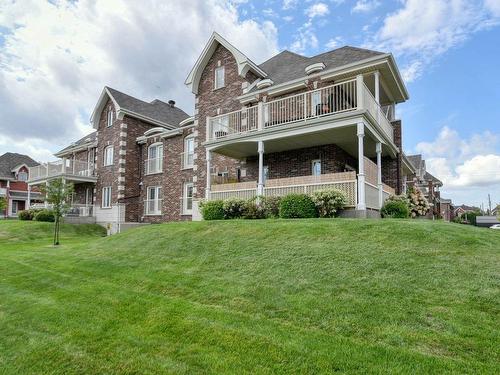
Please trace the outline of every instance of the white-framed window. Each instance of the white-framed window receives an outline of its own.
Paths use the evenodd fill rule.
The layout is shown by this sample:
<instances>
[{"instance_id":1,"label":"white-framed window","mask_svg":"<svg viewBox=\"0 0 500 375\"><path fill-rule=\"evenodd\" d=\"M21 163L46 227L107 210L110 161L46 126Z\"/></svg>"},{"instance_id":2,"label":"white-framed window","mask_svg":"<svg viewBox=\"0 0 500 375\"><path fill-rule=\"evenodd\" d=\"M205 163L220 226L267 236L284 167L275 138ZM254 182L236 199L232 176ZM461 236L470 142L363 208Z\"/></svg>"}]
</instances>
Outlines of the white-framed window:
<instances>
[{"instance_id":1,"label":"white-framed window","mask_svg":"<svg viewBox=\"0 0 500 375\"><path fill-rule=\"evenodd\" d=\"M114 121L114 112L113 108L109 107L107 113L107 127L111 127Z\"/></svg>"},{"instance_id":2,"label":"white-framed window","mask_svg":"<svg viewBox=\"0 0 500 375\"><path fill-rule=\"evenodd\" d=\"M317 160L312 160L312 174L313 176L317 176L321 175L321 160L319 159L315 159Z\"/></svg>"},{"instance_id":3,"label":"white-framed window","mask_svg":"<svg viewBox=\"0 0 500 375\"><path fill-rule=\"evenodd\" d=\"M147 199L145 203L145 215L161 215L161 210L162 201L161 194L162 190L160 186L151 186L147 188Z\"/></svg>"},{"instance_id":4,"label":"white-framed window","mask_svg":"<svg viewBox=\"0 0 500 375\"><path fill-rule=\"evenodd\" d=\"M163 143L156 143L148 146L148 158L146 161L146 174L151 174L158 173L162 172L163 156Z\"/></svg>"},{"instance_id":5,"label":"white-framed window","mask_svg":"<svg viewBox=\"0 0 500 375\"><path fill-rule=\"evenodd\" d=\"M191 215L192 213L193 201L193 184L194 183L190 182L184 184L183 195L183 206L182 204L183 210L183 214L187 215Z\"/></svg>"},{"instance_id":6,"label":"white-framed window","mask_svg":"<svg viewBox=\"0 0 500 375\"><path fill-rule=\"evenodd\" d=\"M21 181L27 181L28 179L28 173L24 171L20 171L18 174L18 180Z\"/></svg>"},{"instance_id":7,"label":"white-framed window","mask_svg":"<svg viewBox=\"0 0 500 375\"><path fill-rule=\"evenodd\" d=\"M12 201L12 206L11 210L13 215L17 214L18 210L18 202L16 201Z\"/></svg>"},{"instance_id":8,"label":"white-framed window","mask_svg":"<svg viewBox=\"0 0 500 375\"><path fill-rule=\"evenodd\" d=\"M183 156L184 154L183 163L183 168L192 168L194 163L194 138L193 136L189 136L184 139L184 151Z\"/></svg>"},{"instance_id":9,"label":"white-framed window","mask_svg":"<svg viewBox=\"0 0 500 375\"><path fill-rule=\"evenodd\" d=\"M111 208L111 200L112 190L111 186L106 186L108 187L103 187L102 192L102 200L101 207L104 208Z\"/></svg>"},{"instance_id":10,"label":"white-framed window","mask_svg":"<svg viewBox=\"0 0 500 375\"><path fill-rule=\"evenodd\" d=\"M113 157L114 151L113 146L108 146L104 148L104 152L103 163L104 166L108 166L113 165Z\"/></svg>"},{"instance_id":11,"label":"white-framed window","mask_svg":"<svg viewBox=\"0 0 500 375\"><path fill-rule=\"evenodd\" d=\"M220 66L215 69L215 87L213 88L217 89L221 88L225 86L225 70L224 66Z\"/></svg>"}]
</instances>

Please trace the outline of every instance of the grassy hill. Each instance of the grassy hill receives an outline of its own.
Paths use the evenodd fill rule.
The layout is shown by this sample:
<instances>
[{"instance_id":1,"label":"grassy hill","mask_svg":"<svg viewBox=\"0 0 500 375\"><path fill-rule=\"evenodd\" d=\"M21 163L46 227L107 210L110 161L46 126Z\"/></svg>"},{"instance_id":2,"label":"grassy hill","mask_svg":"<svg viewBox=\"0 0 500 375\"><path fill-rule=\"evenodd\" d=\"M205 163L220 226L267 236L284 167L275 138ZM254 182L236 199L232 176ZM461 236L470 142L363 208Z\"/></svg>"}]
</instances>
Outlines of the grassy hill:
<instances>
[{"instance_id":1,"label":"grassy hill","mask_svg":"<svg viewBox=\"0 0 500 375\"><path fill-rule=\"evenodd\" d=\"M50 246L51 226L43 223L0 221L0 373L12 374L133 373L332 373L499 373L500 253L500 233L491 230L430 221L316 220L241 221L161 224L132 230L120 235L103 238L101 229L93 226L63 226L62 244L58 249Z\"/></svg>"}]
</instances>

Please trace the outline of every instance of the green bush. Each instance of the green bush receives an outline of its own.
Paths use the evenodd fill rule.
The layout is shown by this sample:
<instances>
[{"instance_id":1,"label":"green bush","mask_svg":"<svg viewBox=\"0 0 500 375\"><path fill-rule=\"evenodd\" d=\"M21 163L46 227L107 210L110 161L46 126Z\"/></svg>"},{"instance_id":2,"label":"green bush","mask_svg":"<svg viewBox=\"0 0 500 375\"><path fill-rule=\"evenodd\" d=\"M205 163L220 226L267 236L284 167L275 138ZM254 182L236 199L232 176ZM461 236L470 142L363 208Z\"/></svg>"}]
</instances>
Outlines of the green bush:
<instances>
[{"instance_id":1,"label":"green bush","mask_svg":"<svg viewBox=\"0 0 500 375\"><path fill-rule=\"evenodd\" d=\"M224 219L224 215L223 202L222 200L215 200L211 201L205 201L200 203L201 213L204 220L220 220Z\"/></svg>"},{"instance_id":2,"label":"green bush","mask_svg":"<svg viewBox=\"0 0 500 375\"><path fill-rule=\"evenodd\" d=\"M224 201L223 203L224 219L235 219L242 218L244 215L247 203L247 201L242 199L236 198L231 198Z\"/></svg>"},{"instance_id":3,"label":"green bush","mask_svg":"<svg viewBox=\"0 0 500 375\"><path fill-rule=\"evenodd\" d=\"M33 220L33 213L29 210L23 210L19 211L17 216L19 220L28 221Z\"/></svg>"},{"instance_id":4,"label":"green bush","mask_svg":"<svg viewBox=\"0 0 500 375\"><path fill-rule=\"evenodd\" d=\"M44 222L54 222L55 220L54 212L52 210L44 209L37 212L34 217L34 220Z\"/></svg>"},{"instance_id":5,"label":"green bush","mask_svg":"<svg viewBox=\"0 0 500 375\"><path fill-rule=\"evenodd\" d=\"M408 218L410 215L410 210L408 204L404 200L400 199L394 199L392 200L388 199L384 204L381 210L381 214L383 218Z\"/></svg>"},{"instance_id":6,"label":"green bush","mask_svg":"<svg viewBox=\"0 0 500 375\"><path fill-rule=\"evenodd\" d=\"M281 199L279 209L279 216L282 218L313 218L318 216L317 210L315 205L311 197L305 194L289 194Z\"/></svg>"},{"instance_id":7,"label":"green bush","mask_svg":"<svg viewBox=\"0 0 500 375\"><path fill-rule=\"evenodd\" d=\"M265 197L261 197L261 207L263 208L264 214L266 218L278 218L279 216L279 208L281 200L281 197L277 196L269 196Z\"/></svg>"},{"instance_id":8,"label":"green bush","mask_svg":"<svg viewBox=\"0 0 500 375\"><path fill-rule=\"evenodd\" d=\"M264 208L262 204L257 204L256 200L254 199L253 199L246 202L243 217L245 219L262 219L266 217Z\"/></svg>"},{"instance_id":9,"label":"green bush","mask_svg":"<svg viewBox=\"0 0 500 375\"><path fill-rule=\"evenodd\" d=\"M312 199L318 211L319 217L326 218L330 218L334 217L339 210L343 209L346 203L346 195L342 191L335 189L325 190L313 192Z\"/></svg>"}]
</instances>

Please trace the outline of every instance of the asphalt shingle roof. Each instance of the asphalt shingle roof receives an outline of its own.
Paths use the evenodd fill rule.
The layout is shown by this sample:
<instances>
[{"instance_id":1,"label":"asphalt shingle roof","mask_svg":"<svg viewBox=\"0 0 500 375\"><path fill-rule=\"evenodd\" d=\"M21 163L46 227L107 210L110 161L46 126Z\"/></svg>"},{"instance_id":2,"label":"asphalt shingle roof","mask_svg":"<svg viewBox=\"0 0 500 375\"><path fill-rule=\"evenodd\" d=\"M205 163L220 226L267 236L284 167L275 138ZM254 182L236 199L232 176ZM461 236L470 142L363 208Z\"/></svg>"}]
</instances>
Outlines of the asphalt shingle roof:
<instances>
[{"instance_id":1,"label":"asphalt shingle roof","mask_svg":"<svg viewBox=\"0 0 500 375\"><path fill-rule=\"evenodd\" d=\"M73 148L84 144L89 143L95 142L97 135L97 131L95 131L91 133L80 139L68 146L58 152L57 154L61 153Z\"/></svg>"},{"instance_id":2,"label":"asphalt shingle roof","mask_svg":"<svg viewBox=\"0 0 500 375\"><path fill-rule=\"evenodd\" d=\"M305 76L305 68L312 64L321 62L325 64L325 70L339 67L373 57L381 55L385 53L348 46L345 46L340 48L311 57L304 56L285 50L259 65L259 67L267 73L269 78L274 82L274 85L279 84Z\"/></svg>"},{"instance_id":3,"label":"asphalt shingle roof","mask_svg":"<svg viewBox=\"0 0 500 375\"><path fill-rule=\"evenodd\" d=\"M29 167L34 167L40 164L27 155L15 153L7 152L0 156L0 178L13 178L14 176L12 169L20 165L25 164Z\"/></svg>"},{"instance_id":4,"label":"asphalt shingle roof","mask_svg":"<svg viewBox=\"0 0 500 375\"><path fill-rule=\"evenodd\" d=\"M407 157L411 163L412 163L415 168L419 169L421 165L422 161L422 155L420 154L416 155L408 155Z\"/></svg>"},{"instance_id":5,"label":"asphalt shingle roof","mask_svg":"<svg viewBox=\"0 0 500 375\"><path fill-rule=\"evenodd\" d=\"M438 184L442 185L442 182L437 178L428 172L427 171L424 175L424 180L429 181L429 180L433 182L434 184Z\"/></svg>"},{"instance_id":6,"label":"asphalt shingle roof","mask_svg":"<svg viewBox=\"0 0 500 375\"><path fill-rule=\"evenodd\" d=\"M180 122L184 120L190 116L180 108L176 107L157 99L149 103L133 97L110 87L106 87L119 106L124 109L150 118L173 126L178 127Z\"/></svg>"}]
</instances>

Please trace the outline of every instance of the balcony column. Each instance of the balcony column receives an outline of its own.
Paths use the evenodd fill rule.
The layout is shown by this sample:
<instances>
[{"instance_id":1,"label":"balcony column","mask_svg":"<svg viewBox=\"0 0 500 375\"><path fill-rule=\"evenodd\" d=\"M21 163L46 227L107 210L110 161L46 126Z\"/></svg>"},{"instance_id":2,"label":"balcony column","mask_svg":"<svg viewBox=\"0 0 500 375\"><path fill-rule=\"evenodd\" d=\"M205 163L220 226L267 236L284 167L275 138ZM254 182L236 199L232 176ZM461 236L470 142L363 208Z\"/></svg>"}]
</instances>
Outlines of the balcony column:
<instances>
[{"instance_id":1,"label":"balcony column","mask_svg":"<svg viewBox=\"0 0 500 375\"><path fill-rule=\"evenodd\" d=\"M264 142L262 141L258 141L259 166L258 175L258 179L257 196L263 196L264 194Z\"/></svg>"},{"instance_id":2,"label":"balcony column","mask_svg":"<svg viewBox=\"0 0 500 375\"><path fill-rule=\"evenodd\" d=\"M206 182L205 197L208 201L210 199L211 187L211 171L212 153L211 151L207 149L206 152Z\"/></svg>"},{"instance_id":3,"label":"balcony column","mask_svg":"<svg viewBox=\"0 0 500 375\"><path fill-rule=\"evenodd\" d=\"M356 76L356 90L357 98L356 96L357 108L358 110L364 108L363 97L364 92L364 88L363 75L362 76L361 74Z\"/></svg>"},{"instance_id":4,"label":"balcony column","mask_svg":"<svg viewBox=\"0 0 500 375\"><path fill-rule=\"evenodd\" d=\"M64 156L62 159L62 169L61 171L63 175L66 173L66 162L67 160Z\"/></svg>"},{"instance_id":5,"label":"balcony column","mask_svg":"<svg viewBox=\"0 0 500 375\"><path fill-rule=\"evenodd\" d=\"M374 87L375 95L375 99L376 103L380 106L380 75L379 71L375 71L374 74L374 83L375 89ZM379 124L380 122L380 111L378 111L377 114L377 120Z\"/></svg>"},{"instance_id":6,"label":"balcony column","mask_svg":"<svg viewBox=\"0 0 500 375\"><path fill-rule=\"evenodd\" d=\"M264 129L264 121L265 123L264 114L264 103L261 101L259 101L257 107L258 105L258 110L257 117L258 115L257 122L257 129L260 130Z\"/></svg>"},{"instance_id":7,"label":"balcony column","mask_svg":"<svg viewBox=\"0 0 500 375\"><path fill-rule=\"evenodd\" d=\"M31 185L28 184L27 187L28 191L27 189L27 202L26 209L30 209L31 197Z\"/></svg>"},{"instance_id":8,"label":"balcony column","mask_svg":"<svg viewBox=\"0 0 500 375\"><path fill-rule=\"evenodd\" d=\"M44 199L44 205L47 210L48 207L47 194L46 192ZM45 183L47 190L48 190L49 183L47 180Z\"/></svg>"},{"instance_id":9,"label":"balcony column","mask_svg":"<svg viewBox=\"0 0 500 375\"><path fill-rule=\"evenodd\" d=\"M358 199L357 210L366 210L366 205L365 182L364 159L364 123L361 122L357 124L358 148Z\"/></svg>"},{"instance_id":10,"label":"balcony column","mask_svg":"<svg viewBox=\"0 0 500 375\"><path fill-rule=\"evenodd\" d=\"M377 164L377 178L378 192L379 208L382 208L383 204L383 194L382 173L381 159L382 153L382 146L381 142L377 142L376 144Z\"/></svg>"}]
</instances>

